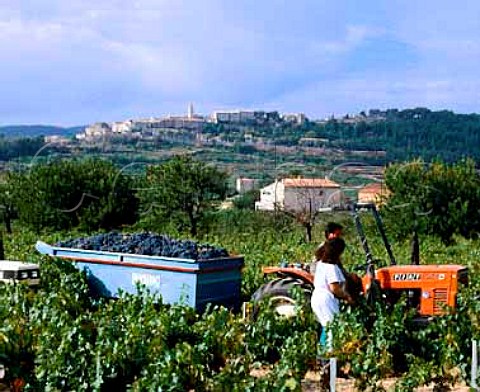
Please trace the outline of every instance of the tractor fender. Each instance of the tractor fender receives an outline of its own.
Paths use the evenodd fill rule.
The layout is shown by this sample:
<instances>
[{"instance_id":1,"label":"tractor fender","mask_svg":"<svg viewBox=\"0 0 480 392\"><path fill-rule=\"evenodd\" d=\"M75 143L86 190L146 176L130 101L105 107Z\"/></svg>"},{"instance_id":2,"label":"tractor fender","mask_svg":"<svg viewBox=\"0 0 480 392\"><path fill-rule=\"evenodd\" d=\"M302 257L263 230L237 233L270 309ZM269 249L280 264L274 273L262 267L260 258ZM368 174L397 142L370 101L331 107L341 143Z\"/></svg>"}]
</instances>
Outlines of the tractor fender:
<instances>
[{"instance_id":1,"label":"tractor fender","mask_svg":"<svg viewBox=\"0 0 480 392\"><path fill-rule=\"evenodd\" d=\"M299 280L306 284L311 285L313 288L314 282L314 275L307 271L301 268L293 267L264 267L263 270L264 275L275 275L279 277L288 277ZM365 291L365 281L356 274L354 273L346 273L346 285L347 290L354 300L355 302Z\"/></svg>"},{"instance_id":2,"label":"tractor fender","mask_svg":"<svg viewBox=\"0 0 480 392\"><path fill-rule=\"evenodd\" d=\"M314 282L314 276L309 272L301 268L293 267L264 267L263 270L264 275L269 275L274 274L280 277L291 277L300 280L305 283L313 286Z\"/></svg>"}]
</instances>

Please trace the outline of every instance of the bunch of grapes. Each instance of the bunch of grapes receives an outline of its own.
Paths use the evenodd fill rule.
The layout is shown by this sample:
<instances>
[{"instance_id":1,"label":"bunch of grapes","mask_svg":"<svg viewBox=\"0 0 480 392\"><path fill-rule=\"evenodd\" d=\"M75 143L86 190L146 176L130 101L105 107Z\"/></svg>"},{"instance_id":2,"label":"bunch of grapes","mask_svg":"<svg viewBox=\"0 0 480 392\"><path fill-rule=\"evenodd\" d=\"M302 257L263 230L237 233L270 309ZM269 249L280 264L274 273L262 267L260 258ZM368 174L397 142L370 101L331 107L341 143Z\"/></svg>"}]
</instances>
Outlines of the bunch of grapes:
<instances>
[{"instance_id":1,"label":"bunch of grapes","mask_svg":"<svg viewBox=\"0 0 480 392\"><path fill-rule=\"evenodd\" d=\"M200 244L192 240L180 240L164 235L147 232L129 234L125 234L113 231L112 232L58 242L55 246L70 248L101 251L157 256L202 260L226 257L230 256L224 248L213 246L209 244Z\"/></svg>"}]
</instances>

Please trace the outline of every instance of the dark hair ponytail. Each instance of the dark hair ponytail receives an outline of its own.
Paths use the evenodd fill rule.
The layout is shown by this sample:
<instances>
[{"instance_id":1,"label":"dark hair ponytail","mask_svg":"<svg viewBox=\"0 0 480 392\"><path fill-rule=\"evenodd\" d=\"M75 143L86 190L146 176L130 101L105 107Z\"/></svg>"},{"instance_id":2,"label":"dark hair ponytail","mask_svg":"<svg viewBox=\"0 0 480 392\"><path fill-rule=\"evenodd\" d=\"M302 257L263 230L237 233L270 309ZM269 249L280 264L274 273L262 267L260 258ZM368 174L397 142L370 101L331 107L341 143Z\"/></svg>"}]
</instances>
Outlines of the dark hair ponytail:
<instances>
[{"instance_id":1,"label":"dark hair ponytail","mask_svg":"<svg viewBox=\"0 0 480 392\"><path fill-rule=\"evenodd\" d=\"M326 263L333 264L338 264L340 259L341 255L345 249L346 245L344 240L340 238L334 238L334 239L326 241L324 245L324 249L322 261Z\"/></svg>"}]
</instances>

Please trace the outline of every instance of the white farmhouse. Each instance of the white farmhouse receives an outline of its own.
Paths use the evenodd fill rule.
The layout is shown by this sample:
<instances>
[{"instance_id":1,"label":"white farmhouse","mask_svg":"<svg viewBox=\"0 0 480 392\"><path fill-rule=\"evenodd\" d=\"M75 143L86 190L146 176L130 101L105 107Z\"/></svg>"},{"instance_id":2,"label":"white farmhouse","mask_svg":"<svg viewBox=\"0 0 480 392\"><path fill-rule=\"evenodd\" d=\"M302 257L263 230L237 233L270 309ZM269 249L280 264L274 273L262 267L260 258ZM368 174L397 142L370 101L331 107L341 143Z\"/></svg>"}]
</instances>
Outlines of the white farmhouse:
<instances>
[{"instance_id":1,"label":"white farmhouse","mask_svg":"<svg viewBox=\"0 0 480 392\"><path fill-rule=\"evenodd\" d=\"M344 202L344 195L339 184L326 178L322 179L317 178L313 179L301 178L286 178L281 180L278 180L260 190L260 201L256 202L255 207L256 210L263 210L272 211L276 209L281 210L298 213L312 213L322 208L343 206Z\"/></svg>"}]
</instances>

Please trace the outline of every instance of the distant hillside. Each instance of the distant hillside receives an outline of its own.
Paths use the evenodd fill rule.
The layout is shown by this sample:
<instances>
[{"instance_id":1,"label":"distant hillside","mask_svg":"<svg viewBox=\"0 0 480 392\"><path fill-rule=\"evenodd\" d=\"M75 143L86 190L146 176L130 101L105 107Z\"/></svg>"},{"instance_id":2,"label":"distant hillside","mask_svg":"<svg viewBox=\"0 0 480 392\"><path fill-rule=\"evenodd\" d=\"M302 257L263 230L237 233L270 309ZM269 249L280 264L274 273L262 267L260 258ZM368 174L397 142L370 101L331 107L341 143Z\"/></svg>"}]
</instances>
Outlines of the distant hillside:
<instances>
[{"instance_id":1,"label":"distant hillside","mask_svg":"<svg viewBox=\"0 0 480 392\"><path fill-rule=\"evenodd\" d=\"M393 109L386 111L382 121L363 121L353 124L331 121L316 128L317 136L328 138L339 147L349 149L381 149L387 151L387 160L405 160L418 157L428 160L438 158L451 162L466 157L471 157L480 162L480 114L457 114L450 111L431 111L425 108L418 108L400 111Z\"/></svg>"},{"instance_id":2,"label":"distant hillside","mask_svg":"<svg viewBox=\"0 0 480 392\"><path fill-rule=\"evenodd\" d=\"M480 166L480 114L458 114L448 110L432 111L426 108L378 110L374 109L354 116L318 121L307 121L297 124L277 118L273 121L260 124L209 124L203 130L205 140L209 141L209 146L218 150L224 160L231 160L231 147L238 153L249 155L254 154L266 156L276 160L284 147L295 151L296 159L319 162L327 160L331 163L337 164L345 160L354 160L376 165L383 165L389 162L409 160L419 157L429 161L439 158L447 162L454 162L466 157L474 158ZM22 137L34 138L39 136L56 135L71 136L82 131L85 127L73 127L67 128L39 125L0 126L0 135L7 139ZM172 148L168 143L176 146L184 144L191 145L193 133L185 130L183 134L187 137L177 138L178 134L171 140L163 136L161 145L166 149ZM299 157L298 150L303 156ZM129 143L138 143L130 140Z\"/></svg>"},{"instance_id":3,"label":"distant hillside","mask_svg":"<svg viewBox=\"0 0 480 392\"><path fill-rule=\"evenodd\" d=\"M385 111L371 110L368 115L364 113L354 117L347 117L316 122L308 121L301 125L293 126L289 124L273 127L255 130L255 135L275 141L277 145L286 145L291 146L298 145L303 137L311 141L320 141L327 147L340 149L346 151L367 151L382 150L386 152L386 162L408 160L418 157L428 160L439 158L448 162L453 162L465 157L471 157L480 163L480 114L459 114L446 110L434 111L424 108L416 108L406 110L390 109ZM231 139L234 135L231 131L228 135ZM245 135L238 135L240 140Z\"/></svg>"},{"instance_id":4,"label":"distant hillside","mask_svg":"<svg viewBox=\"0 0 480 392\"><path fill-rule=\"evenodd\" d=\"M26 137L49 136L51 135L72 136L76 133L80 132L86 127L82 126L70 127L67 128L54 126L42 125L10 125L8 126L0 126L0 134L5 136L9 138Z\"/></svg>"}]
</instances>

